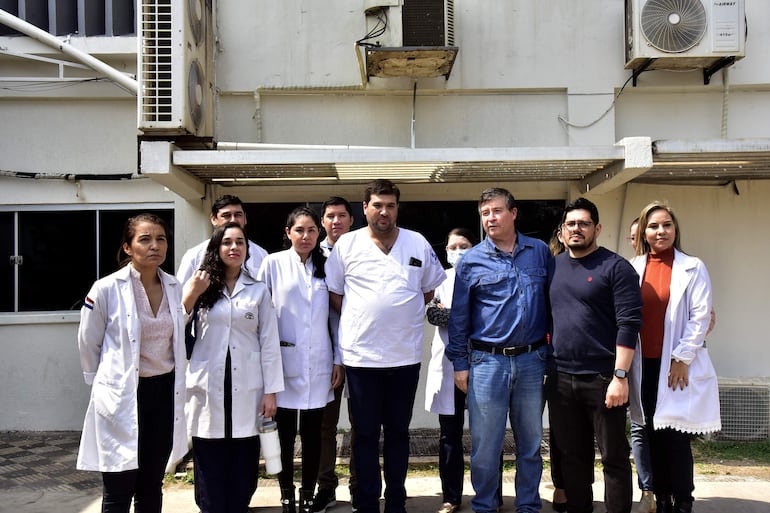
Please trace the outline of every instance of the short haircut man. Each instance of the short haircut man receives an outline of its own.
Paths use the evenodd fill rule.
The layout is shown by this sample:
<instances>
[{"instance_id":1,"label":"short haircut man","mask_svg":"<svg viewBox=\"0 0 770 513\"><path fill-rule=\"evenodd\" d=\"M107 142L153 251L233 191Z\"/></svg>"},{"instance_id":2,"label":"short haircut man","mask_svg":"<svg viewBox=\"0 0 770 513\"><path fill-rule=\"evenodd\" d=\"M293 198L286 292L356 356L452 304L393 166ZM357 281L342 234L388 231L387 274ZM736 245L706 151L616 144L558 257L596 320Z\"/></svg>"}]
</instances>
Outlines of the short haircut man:
<instances>
[{"instance_id":1,"label":"short haircut man","mask_svg":"<svg viewBox=\"0 0 770 513\"><path fill-rule=\"evenodd\" d=\"M608 513L630 513L632 501L632 478L629 456L630 450L626 435L626 415L630 396L635 407L639 404L638 387L628 382L639 384L639 372L630 372L638 341L642 303L637 273L624 258L598 245L597 239L601 231L598 209L590 200L579 198L565 207L561 226L562 238L567 250L555 258L555 268L550 287L550 298L553 319L552 342L555 373L549 377L549 401L551 428L561 450L568 511L589 512L593 510L594 438L598 445L604 466L605 506ZM632 407L632 419L641 419L639 410Z\"/></svg>"},{"instance_id":2,"label":"short haircut man","mask_svg":"<svg viewBox=\"0 0 770 513\"><path fill-rule=\"evenodd\" d=\"M516 442L516 512L535 512L542 508L538 490L542 471L542 459L540 453L544 399L543 382L546 369L548 320L547 281L553 266L553 258L545 242L524 235L516 230L515 223L518 213L513 195L505 189L491 188L483 191L479 203L479 213L487 238L467 252L457 264L449 326L449 342L445 354L454 365L456 386L467 393L471 442L471 479L475 493L471 505L475 513L496 513L500 505L497 494L500 473L499 460L504 440L507 420L511 424Z\"/></svg>"},{"instance_id":3,"label":"short haircut man","mask_svg":"<svg viewBox=\"0 0 770 513\"><path fill-rule=\"evenodd\" d=\"M433 290L445 280L446 275L430 244L419 233L396 226L400 193L397 186L389 180L376 180L367 186L363 206L368 226L340 236L325 265L331 306L341 309L339 340L350 395L349 406L355 431L353 442L353 458L357 476L357 489L353 498L359 513L378 513L382 486L379 458L379 437L384 427L384 448L385 510L391 513L404 513L406 496L405 483L409 452L409 428L417 387L422 356L424 306L433 296Z\"/></svg>"},{"instance_id":4,"label":"short haircut man","mask_svg":"<svg viewBox=\"0 0 770 513\"><path fill-rule=\"evenodd\" d=\"M334 388L334 400L328 403L324 409L321 430L321 444L318 480L318 491L313 501L313 513L324 512L328 508L336 505L336 489L340 481L335 472L337 449L336 438L342 397L343 385ZM321 222L326 232L326 238L319 244L327 259L333 248L340 236L350 231L354 221L352 207L346 199L338 196L332 196L322 203ZM338 349L339 333L339 312L331 309L329 324L335 348ZM349 485L353 497L356 487L356 478L354 468L351 464ZM334 365L342 365L341 356L337 350L334 356ZM351 421L351 437L353 427Z\"/></svg>"},{"instance_id":5,"label":"short haircut man","mask_svg":"<svg viewBox=\"0 0 770 513\"><path fill-rule=\"evenodd\" d=\"M213 229L229 222L237 222L245 229L247 220L242 201L237 196L229 195L224 195L213 202L211 208L210 219ZM201 265L210 239L208 239L186 251L180 262L176 276L183 285ZM248 258L244 263L244 270L249 273L252 277L256 277L260 266L267 253L264 249L252 241L248 241Z\"/></svg>"},{"instance_id":6,"label":"short haircut man","mask_svg":"<svg viewBox=\"0 0 770 513\"><path fill-rule=\"evenodd\" d=\"M326 232L326 237L320 244L325 256L328 256L333 246L341 235L350 231L354 221L352 208L349 202L344 198L337 196L333 196L324 201L322 207L321 222Z\"/></svg>"}]
</instances>

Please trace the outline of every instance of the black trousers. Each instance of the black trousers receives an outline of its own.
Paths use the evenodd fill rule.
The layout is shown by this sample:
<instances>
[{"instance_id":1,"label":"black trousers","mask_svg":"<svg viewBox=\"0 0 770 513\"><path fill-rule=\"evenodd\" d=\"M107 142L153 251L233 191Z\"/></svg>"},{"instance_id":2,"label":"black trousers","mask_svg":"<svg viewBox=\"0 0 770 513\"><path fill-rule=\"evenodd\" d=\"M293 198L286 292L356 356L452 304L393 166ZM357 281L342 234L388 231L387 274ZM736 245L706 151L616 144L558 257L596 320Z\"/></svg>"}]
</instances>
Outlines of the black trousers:
<instances>
[{"instance_id":1,"label":"black trousers","mask_svg":"<svg viewBox=\"0 0 770 513\"><path fill-rule=\"evenodd\" d=\"M605 406L606 390L613 377L599 374L574 375L557 371L555 387L549 389L552 426L562 458L563 478L570 513L591 513L593 509L593 495L591 486L594 479L594 438L599 447L603 466L605 486L605 506L608 513L630 513L632 504L632 473L630 463L630 448L625 431L627 406L609 408Z\"/></svg>"},{"instance_id":2,"label":"black trousers","mask_svg":"<svg viewBox=\"0 0 770 513\"><path fill-rule=\"evenodd\" d=\"M165 468L171 453L173 441L174 403L174 372L167 374L139 379L137 393L139 434L138 439L138 469L121 472L102 472L103 488L102 513L128 513L133 498L135 513L160 513L162 505L162 488Z\"/></svg>"},{"instance_id":3,"label":"black trousers","mask_svg":"<svg viewBox=\"0 0 770 513\"><path fill-rule=\"evenodd\" d=\"M246 513L252 496L257 487L260 445L258 436L243 438L210 439L193 437L193 449L195 470L196 500L202 513Z\"/></svg>"},{"instance_id":4,"label":"black trousers","mask_svg":"<svg viewBox=\"0 0 770 513\"><path fill-rule=\"evenodd\" d=\"M658 430L654 429L652 420L655 412L661 363L660 359L645 358L643 362L642 393L642 403L647 422L646 427L650 444L654 493L658 498L673 497L675 502L693 502L694 480L693 458L691 447L691 435L670 428Z\"/></svg>"},{"instance_id":5,"label":"black trousers","mask_svg":"<svg viewBox=\"0 0 770 513\"><path fill-rule=\"evenodd\" d=\"M279 475L279 484L283 489L293 488L294 458L294 448L297 431L297 425L299 420L299 429L302 448L302 467L301 488L305 490L314 491L318 474L321 451L321 427L324 409L300 410L288 409L278 407L275 419L278 425L278 430L281 449L281 456L282 470Z\"/></svg>"}]
</instances>

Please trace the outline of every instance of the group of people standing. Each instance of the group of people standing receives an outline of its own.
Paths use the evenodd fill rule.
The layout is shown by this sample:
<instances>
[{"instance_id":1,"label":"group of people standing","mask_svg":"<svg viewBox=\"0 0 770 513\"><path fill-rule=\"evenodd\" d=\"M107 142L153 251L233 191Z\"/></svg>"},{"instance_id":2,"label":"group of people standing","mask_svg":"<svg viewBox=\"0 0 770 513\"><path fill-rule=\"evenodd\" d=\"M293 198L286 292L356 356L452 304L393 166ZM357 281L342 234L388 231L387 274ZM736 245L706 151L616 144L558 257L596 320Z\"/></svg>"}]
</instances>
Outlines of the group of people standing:
<instances>
[{"instance_id":1,"label":"group of people standing","mask_svg":"<svg viewBox=\"0 0 770 513\"><path fill-rule=\"evenodd\" d=\"M545 243L516 231L517 208L512 193L500 188L486 189L478 202L485 239L479 244L470 230L454 229L447 238L447 259L453 268L445 272L430 244L419 233L397 226L400 191L390 180L375 180L366 187L363 204L366 226L352 232L352 208L342 197L325 201L321 217L308 207L296 207L285 222L285 250L269 255L245 236L246 216L239 198L226 195L211 206L212 237L184 254L176 278L161 271L171 235L163 220L146 213L128 219L119 254L122 269L96 282L83 303L78 339L84 377L92 386L77 468L103 472L103 512L128 512L132 499L137 512L161 511L163 471L186 453L190 436L195 467L195 498L201 512L245 512L257 485L260 423L271 416L278 422L282 469L279 475L283 513L320 513L336 504L336 430L345 383L351 427L351 500L355 512L379 513L384 481L385 513L405 513L410 424L420 371L425 313L439 327L428 372L425 409L439 414L442 513L453 513L461 506L464 465L462 441L464 413L467 404L471 442L472 509L477 513L496 513L502 502L502 454L506 425L510 421L516 447L516 512L540 512L542 412L548 400L555 463L561 461L560 484L566 499L553 505L571 513L591 512L595 438L605 472L605 504L609 513L630 513L632 492L626 410L649 444L657 512L691 512L694 471L689 436L720 429L716 376L704 344L711 311L710 281L702 261L681 252L679 227L669 206L654 202L643 209L637 228L636 258L630 263L596 243L601 230L595 205L583 197L567 205L557 232L565 251L554 258ZM298 431L303 449L298 504L294 479L294 442Z\"/></svg>"}]
</instances>

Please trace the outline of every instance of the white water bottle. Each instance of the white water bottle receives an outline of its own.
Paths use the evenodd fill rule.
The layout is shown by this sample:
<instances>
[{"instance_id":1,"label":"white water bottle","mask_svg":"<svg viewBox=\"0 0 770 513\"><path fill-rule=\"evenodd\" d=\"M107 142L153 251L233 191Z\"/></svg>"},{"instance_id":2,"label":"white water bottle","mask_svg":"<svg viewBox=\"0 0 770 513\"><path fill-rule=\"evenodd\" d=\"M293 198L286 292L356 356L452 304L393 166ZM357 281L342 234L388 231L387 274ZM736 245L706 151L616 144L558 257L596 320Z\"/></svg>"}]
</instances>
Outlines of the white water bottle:
<instances>
[{"instance_id":1,"label":"white water bottle","mask_svg":"<svg viewBox=\"0 0 770 513\"><path fill-rule=\"evenodd\" d=\"M266 473L273 475L280 473L282 469L281 460L281 451L277 428L277 422L273 420L268 420L262 419L259 429L259 434L262 456L265 462Z\"/></svg>"}]
</instances>

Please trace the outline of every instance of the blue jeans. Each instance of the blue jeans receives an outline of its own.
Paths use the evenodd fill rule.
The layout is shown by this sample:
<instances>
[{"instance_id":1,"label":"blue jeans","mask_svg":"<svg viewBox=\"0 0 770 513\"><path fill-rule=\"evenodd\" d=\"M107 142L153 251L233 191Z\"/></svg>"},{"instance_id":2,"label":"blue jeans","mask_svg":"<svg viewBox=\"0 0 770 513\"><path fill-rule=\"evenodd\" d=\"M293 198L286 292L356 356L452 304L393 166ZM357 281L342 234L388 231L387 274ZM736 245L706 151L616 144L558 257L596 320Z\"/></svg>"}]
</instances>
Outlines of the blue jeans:
<instances>
[{"instance_id":1,"label":"blue jeans","mask_svg":"<svg viewBox=\"0 0 770 513\"><path fill-rule=\"evenodd\" d=\"M633 456L636 467L639 489L643 491L653 491L653 481L652 466L649 440L646 426L632 421L631 424L631 441ZM651 423L652 418L646 420Z\"/></svg>"},{"instance_id":2,"label":"blue jeans","mask_svg":"<svg viewBox=\"0 0 770 513\"><path fill-rule=\"evenodd\" d=\"M405 513L406 490L405 483L408 466L409 448L409 429L419 377L420 364L391 368L372 368L346 367L346 374L349 390L349 405L355 430L352 451L357 479L357 489L353 498L360 513L379 513L379 501L382 491L382 481L380 471L379 446L380 432L384 431L383 452L385 491L385 513Z\"/></svg>"},{"instance_id":3,"label":"blue jeans","mask_svg":"<svg viewBox=\"0 0 770 513\"><path fill-rule=\"evenodd\" d=\"M510 418L516 449L515 506L517 513L541 511L541 503L538 491L542 472L542 460L540 452L543 431L542 418L544 403L543 383L546 366L547 347L543 346L536 351L512 357L497 355L477 350L472 350L468 396L469 423L471 438L471 481L476 495L470 502L475 513L496 513L499 507L497 493L500 473L499 460L505 437L506 423Z\"/></svg>"}]
</instances>

